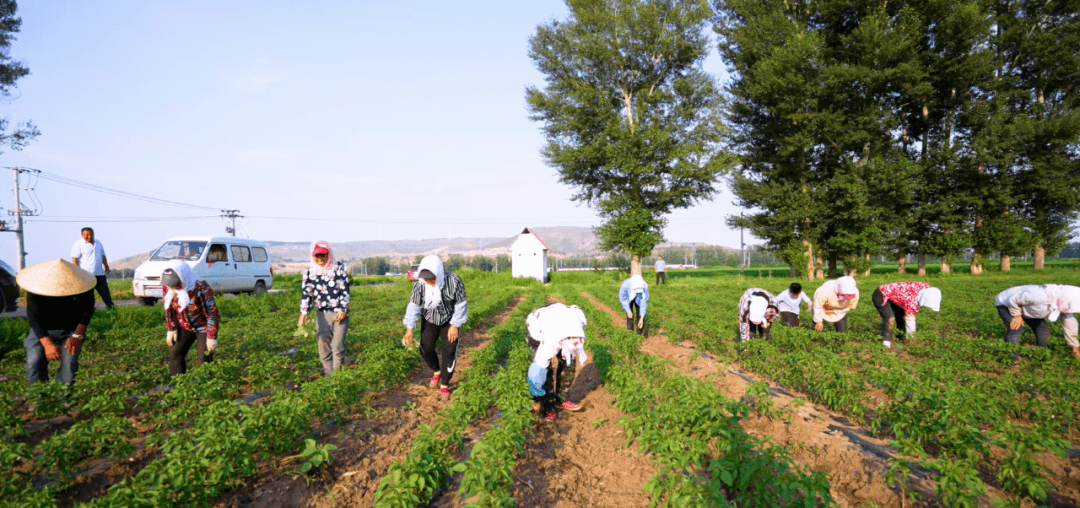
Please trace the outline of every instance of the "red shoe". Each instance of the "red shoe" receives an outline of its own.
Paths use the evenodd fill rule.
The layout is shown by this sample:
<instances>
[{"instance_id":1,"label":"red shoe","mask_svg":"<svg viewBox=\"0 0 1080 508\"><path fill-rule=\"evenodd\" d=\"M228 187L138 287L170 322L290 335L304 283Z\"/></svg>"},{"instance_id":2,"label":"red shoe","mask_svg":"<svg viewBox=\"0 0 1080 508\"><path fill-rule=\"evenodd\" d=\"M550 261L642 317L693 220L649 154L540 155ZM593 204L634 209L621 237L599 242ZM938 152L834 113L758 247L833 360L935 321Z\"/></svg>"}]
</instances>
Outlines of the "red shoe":
<instances>
[{"instance_id":1,"label":"red shoe","mask_svg":"<svg viewBox=\"0 0 1080 508\"><path fill-rule=\"evenodd\" d=\"M438 387L441 374L441 372L435 372L429 383L429 387L434 388Z\"/></svg>"},{"instance_id":2,"label":"red shoe","mask_svg":"<svg viewBox=\"0 0 1080 508\"><path fill-rule=\"evenodd\" d=\"M439 396L449 398L451 394L451 393L448 388L449 387L441 387L439 391Z\"/></svg>"},{"instance_id":3,"label":"red shoe","mask_svg":"<svg viewBox=\"0 0 1080 508\"><path fill-rule=\"evenodd\" d=\"M581 406L568 401L565 401L560 403L557 407L568 411L581 411Z\"/></svg>"},{"instance_id":4,"label":"red shoe","mask_svg":"<svg viewBox=\"0 0 1080 508\"><path fill-rule=\"evenodd\" d=\"M549 412L548 412L544 419L548 421L549 422L555 422L556 420L556 413L553 411Z\"/></svg>"}]
</instances>

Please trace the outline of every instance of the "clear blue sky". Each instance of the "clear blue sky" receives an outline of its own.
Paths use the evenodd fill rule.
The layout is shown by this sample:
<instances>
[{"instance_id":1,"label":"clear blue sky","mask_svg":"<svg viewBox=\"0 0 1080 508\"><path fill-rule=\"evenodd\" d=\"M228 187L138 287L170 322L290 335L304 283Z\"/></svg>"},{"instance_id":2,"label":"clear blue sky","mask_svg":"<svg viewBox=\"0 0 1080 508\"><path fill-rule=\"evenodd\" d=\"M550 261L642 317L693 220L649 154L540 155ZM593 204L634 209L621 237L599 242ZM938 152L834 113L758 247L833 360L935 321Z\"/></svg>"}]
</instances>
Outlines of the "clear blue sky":
<instances>
[{"instance_id":1,"label":"clear blue sky","mask_svg":"<svg viewBox=\"0 0 1080 508\"><path fill-rule=\"evenodd\" d=\"M511 237L525 227L600 225L592 209L569 201L571 189L559 183L554 169L544 165L538 152L544 142L538 124L528 120L523 89L544 83L527 54L528 40L540 23L567 15L562 1L378 2L256 2L126 1L92 2L40 0L19 3L23 27L9 54L29 66L31 74L17 82L16 99L0 104L0 113L14 123L32 119L43 134L26 149L0 154L0 166L22 166L114 189L213 208L240 210L239 235L263 240L306 241L321 237L331 241L418 239L449 237ZM67 256L83 225L93 226L112 260L151 250L168 237L185 234L226 234L217 212L173 207L103 194L41 179L34 190L42 216L29 219L26 228L27 264ZM671 214L666 238L738 247L739 234L722 224L727 215L738 212L726 183L714 201ZM15 266L15 234L0 234L0 258ZM3 170L0 208L13 209L11 171ZM215 215L202 220L115 222L103 218L147 218ZM714 48L705 68L721 78L724 68ZM336 219L348 222L269 219L255 216Z\"/></svg>"}]
</instances>

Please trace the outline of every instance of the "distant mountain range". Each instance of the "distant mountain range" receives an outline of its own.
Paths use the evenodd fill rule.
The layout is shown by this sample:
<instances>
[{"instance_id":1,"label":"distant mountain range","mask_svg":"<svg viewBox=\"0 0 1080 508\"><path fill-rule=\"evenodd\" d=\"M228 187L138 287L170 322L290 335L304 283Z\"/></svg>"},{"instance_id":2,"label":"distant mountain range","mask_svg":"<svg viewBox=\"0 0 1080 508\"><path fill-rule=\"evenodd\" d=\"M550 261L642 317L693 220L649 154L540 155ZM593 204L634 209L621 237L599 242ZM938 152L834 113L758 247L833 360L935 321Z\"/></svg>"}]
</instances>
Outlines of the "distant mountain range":
<instances>
[{"instance_id":1,"label":"distant mountain range","mask_svg":"<svg viewBox=\"0 0 1080 508\"><path fill-rule=\"evenodd\" d=\"M378 240L331 243L335 256L343 260L381 256L397 258L431 254L447 255L454 253L470 256L479 255L492 256L506 253L518 235L506 238L467 238L411 240L396 240L392 241ZM560 257L590 257L604 254L599 248L599 241L591 227L537 227L532 229L549 248L549 255ZM274 264L307 263L309 242L293 242L265 241ZM109 262L113 269L135 268L149 257L150 252ZM692 244L686 243L666 243L659 247L677 247Z\"/></svg>"}]
</instances>

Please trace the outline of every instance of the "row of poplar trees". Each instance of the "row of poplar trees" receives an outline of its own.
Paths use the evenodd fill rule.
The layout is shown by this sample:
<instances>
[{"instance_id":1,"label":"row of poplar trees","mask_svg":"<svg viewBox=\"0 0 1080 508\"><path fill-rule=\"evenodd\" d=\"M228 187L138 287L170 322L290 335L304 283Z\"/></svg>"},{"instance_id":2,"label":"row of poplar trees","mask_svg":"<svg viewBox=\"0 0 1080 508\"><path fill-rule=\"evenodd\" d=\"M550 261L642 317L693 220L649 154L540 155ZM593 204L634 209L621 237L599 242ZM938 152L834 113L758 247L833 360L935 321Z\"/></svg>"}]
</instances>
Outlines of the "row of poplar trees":
<instances>
[{"instance_id":1,"label":"row of poplar trees","mask_svg":"<svg viewBox=\"0 0 1080 508\"><path fill-rule=\"evenodd\" d=\"M561 181L577 189L574 198L592 205L607 222L596 230L605 247L630 252L633 272L662 239L666 213L713 197L726 175L747 216L728 218L729 224L749 228L800 275L810 279L836 273L838 261L850 274L868 270L870 255L894 255L903 269L907 255L918 255L920 272L927 256L941 258L943 272L965 251L974 250L971 271L980 272L983 256L998 252L1006 269L1009 257L1033 252L1036 267L1066 244L1080 205L1080 14L1079 0L631 0L566 0L570 16L541 25L530 42L530 56L546 77L547 87L526 89L531 118L543 123L545 161L559 171ZM730 81L721 85L702 69L702 62L715 47L731 70Z\"/></svg>"}]
</instances>

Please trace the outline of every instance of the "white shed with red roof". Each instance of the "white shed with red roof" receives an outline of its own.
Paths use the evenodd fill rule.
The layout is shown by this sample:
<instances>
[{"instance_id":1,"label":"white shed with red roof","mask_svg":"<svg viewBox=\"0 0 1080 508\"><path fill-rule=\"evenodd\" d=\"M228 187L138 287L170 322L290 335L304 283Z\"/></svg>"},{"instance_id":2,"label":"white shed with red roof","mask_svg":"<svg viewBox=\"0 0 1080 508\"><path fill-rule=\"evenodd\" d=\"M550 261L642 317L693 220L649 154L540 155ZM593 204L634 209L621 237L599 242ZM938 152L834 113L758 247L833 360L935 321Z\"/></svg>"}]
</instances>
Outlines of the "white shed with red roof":
<instances>
[{"instance_id":1,"label":"white shed with red roof","mask_svg":"<svg viewBox=\"0 0 1080 508\"><path fill-rule=\"evenodd\" d=\"M510 253L512 268L512 277L527 277L534 278L542 282L547 282L548 267L547 258L549 248L534 231L526 227L510 247Z\"/></svg>"}]
</instances>

